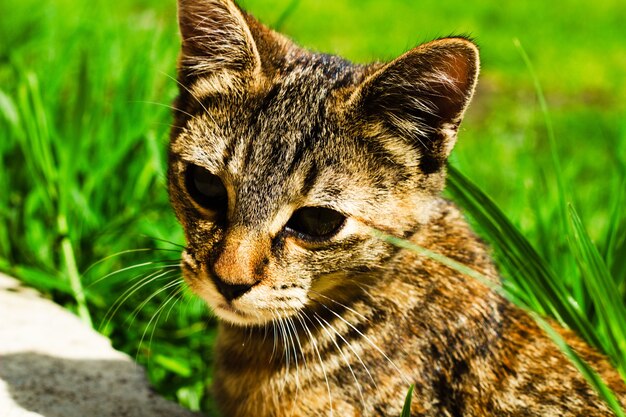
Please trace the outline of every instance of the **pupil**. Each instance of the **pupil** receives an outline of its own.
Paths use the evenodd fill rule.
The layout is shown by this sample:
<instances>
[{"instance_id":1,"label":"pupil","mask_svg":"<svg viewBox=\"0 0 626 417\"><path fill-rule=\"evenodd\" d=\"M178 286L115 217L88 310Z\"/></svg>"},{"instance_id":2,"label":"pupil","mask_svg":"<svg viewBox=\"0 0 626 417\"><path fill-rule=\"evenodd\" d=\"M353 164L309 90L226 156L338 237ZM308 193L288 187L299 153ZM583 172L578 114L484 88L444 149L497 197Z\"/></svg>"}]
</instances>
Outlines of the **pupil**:
<instances>
[{"instance_id":1,"label":"pupil","mask_svg":"<svg viewBox=\"0 0 626 417\"><path fill-rule=\"evenodd\" d=\"M200 170L202 171L195 174L194 179L195 185L199 192L207 196L214 197L223 195L225 191L220 179L215 176L210 174L204 170Z\"/></svg>"},{"instance_id":2,"label":"pupil","mask_svg":"<svg viewBox=\"0 0 626 417\"><path fill-rule=\"evenodd\" d=\"M227 203L227 192L223 183L219 177L211 173L207 170L199 166L191 165L187 169L185 175L185 181L188 192L195 202L204 208L216 211L221 211L226 209Z\"/></svg>"},{"instance_id":3,"label":"pupil","mask_svg":"<svg viewBox=\"0 0 626 417\"><path fill-rule=\"evenodd\" d=\"M292 230L312 238L328 238L337 233L345 221L345 217L342 214L330 209L319 207L306 207L296 211L286 226Z\"/></svg>"}]
</instances>

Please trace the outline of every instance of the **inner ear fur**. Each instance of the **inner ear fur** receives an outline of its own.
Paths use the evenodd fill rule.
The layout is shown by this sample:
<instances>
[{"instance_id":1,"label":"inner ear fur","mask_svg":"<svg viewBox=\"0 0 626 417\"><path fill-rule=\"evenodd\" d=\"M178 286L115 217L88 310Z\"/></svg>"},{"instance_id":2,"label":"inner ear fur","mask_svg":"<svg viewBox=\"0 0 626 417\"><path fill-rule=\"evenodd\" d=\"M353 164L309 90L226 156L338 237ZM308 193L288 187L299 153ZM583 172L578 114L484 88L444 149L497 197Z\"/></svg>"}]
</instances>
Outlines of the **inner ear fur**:
<instances>
[{"instance_id":1,"label":"inner ear fur","mask_svg":"<svg viewBox=\"0 0 626 417\"><path fill-rule=\"evenodd\" d=\"M456 140L457 130L474 91L479 71L479 56L477 47L470 41L464 38L444 38L427 43L413 49L379 69L367 78L351 97L351 105L357 117L366 123L364 127L385 136L393 136L409 142L413 146L418 147L422 156L421 165L425 171L437 171L444 164L452 149Z\"/></svg>"},{"instance_id":2,"label":"inner ear fur","mask_svg":"<svg viewBox=\"0 0 626 417\"><path fill-rule=\"evenodd\" d=\"M188 75L209 75L225 71L236 73L242 76L252 74L260 69L261 63L258 50L244 14L232 0L178 0L178 8L179 26L182 39L182 52L180 62L180 69Z\"/></svg>"}]
</instances>

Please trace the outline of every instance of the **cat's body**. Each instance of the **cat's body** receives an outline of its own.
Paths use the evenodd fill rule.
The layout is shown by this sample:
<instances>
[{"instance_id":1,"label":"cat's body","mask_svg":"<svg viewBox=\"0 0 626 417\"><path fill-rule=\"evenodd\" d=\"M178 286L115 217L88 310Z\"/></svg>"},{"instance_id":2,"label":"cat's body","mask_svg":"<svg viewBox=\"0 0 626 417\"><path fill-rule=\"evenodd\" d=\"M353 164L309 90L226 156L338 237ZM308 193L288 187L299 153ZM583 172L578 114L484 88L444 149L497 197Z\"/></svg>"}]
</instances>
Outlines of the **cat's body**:
<instances>
[{"instance_id":1,"label":"cat's body","mask_svg":"<svg viewBox=\"0 0 626 417\"><path fill-rule=\"evenodd\" d=\"M324 309L305 323L315 335L317 350L310 342L306 330L299 335L305 353L295 365L293 350L288 368L285 349L293 349L291 344L274 346L272 330L245 331L222 323L217 359L216 394L227 416L328 416L332 401L335 416L399 416L408 382L416 384L411 416L612 416L610 412L569 361L536 325L528 315L495 294L475 279L461 275L433 261L402 250L396 254L379 278L388 280L388 285L372 287L368 295L354 301L349 310L331 302L330 306L341 318ZM460 261L494 278L495 272L486 251L467 226L457 209L447 202L441 200L432 223L412 239L416 243ZM565 336L623 397L626 392L620 379L604 358L592 351L571 334ZM301 347L294 341L297 352Z\"/></svg>"},{"instance_id":2,"label":"cat's body","mask_svg":"<svg viewBox=\"0 0 626 417\"><path fill-rule=\"evenodd\" d=\"M225 416L398 416L409 385L415 384L412 416L608 416L612 414L573 366L528 315L490 290L486 285L416 253L394 247L371 233L375 228L459 261L497 282L499 278L485 247L473 234L455 207L439 197L445 179L445 165L478 74L478 54L472 43L459 37L424 44L386 65L355 66L337 57L309 53L264 27L227 0L179 0L183 50L179 70L181 87L170 149L170 195L188 240L182 266L188 284L212 306L221 320L216 358L215 394ZM626 387L605 359L564 330L566 338L599 372L622 399L626 398Z\"/></svg>"}]
</instances>

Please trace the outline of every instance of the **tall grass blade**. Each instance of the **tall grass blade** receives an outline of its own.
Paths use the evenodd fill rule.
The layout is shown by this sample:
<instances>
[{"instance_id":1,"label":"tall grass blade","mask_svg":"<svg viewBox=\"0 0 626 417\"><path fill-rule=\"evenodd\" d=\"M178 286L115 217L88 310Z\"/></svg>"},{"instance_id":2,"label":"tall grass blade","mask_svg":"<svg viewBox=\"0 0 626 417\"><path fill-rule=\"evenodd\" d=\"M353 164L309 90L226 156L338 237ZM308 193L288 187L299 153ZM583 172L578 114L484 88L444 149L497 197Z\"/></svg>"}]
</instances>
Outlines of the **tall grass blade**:
<instances>
[{"instance_id":1,"label":"tall grass blade","mask_svg":"<svg viewBox=\"0 0 626 417\"><path fill-rule=\"evenodd\" d=\"M567 193L561 167L553 124L550 116L546 99L542 87L531 60L521 43L519 39L515 38L513 42L520 54L532 79L534 87L540 107L547 133L548 140L550 145L550 150L558 191L558 195L562 212L564 214L566 205ZM564 222L567 216L563 215L560 219ZM566 230L566 227L562 227L562 230Z\"/></svg>"},{"instance_id":2,"label":"tall grass blade","mask_svg":"<svg viewBox=\"0 0 626 417\"><path fill-rule=\"evenodd\" d=\"M279 31L281 30L286 22L300 4L301 0L291 0L285 8L279 17L275 22L273 26L274 30Z\"/></svg>"},{"instance_id":3,"label":"tall grass blade","mask_svg":"<svg viewBox=\"0 0 626 417\"><path fill-rule=\"evenodd\" d=\"M69 235L69 231L66 217L61 213L58 218L58 228L61 238L61 246L66 273L68 274L71 289L77 305L79 317L92 328L93 325L80 275L78 271L74 250Z\"/></svg>"},{"instance_id":4,"label":"tall grass blade","mask_svg":"<svg viewBox=\"0 0 626 417\"><path fill-rule=\"evenodd\" d=\"M574 207L570 205L569 210L570 226L572 230L570 244L581 271L584 283L590 294L603 325L601 329L606 335L608 342L608 352L613 360L617 360L616 364L622 375L626 377L626 307L621 298L620 293L603 259L589 237Z\"/></svg>"},{"instance_id":5,"label":"tall grass blade","mask_svg":"<svg viewBox=\"0 0 626 417\"><path fill-rule=\"evenodd\" d=\"M412 396L414 389L414 385L411 385L407 393L402 411L400 417L411 417L410 413L411 409Z\"/></svg>"},{"instance_id":6,"label":"tall grass blade","mask_svg":"<svg viewBox=\"0 0 626 417\"><path fill-rule=\"evenodd\" d=\"M620 240L626 236L626 232L620 237L622 219L626 219L624 216L624 206L626 194L626 179L624 179L615 191L616 193L613 199L614 202L610 218L605 241L603 257L608 268L611 269L615 261L615 254L617 254L617 248L621 244Z\"/></svg>"},{"instance_id":7,"label":"tall grass blade","mask_svg":"<svg viewBox=\"0 0 626 417\"><path fill-rule=\"evenodd\" d=\"M448 181L448 189L454 198L471 216L485 232L506 269L507 275L520 290L516 295L524 304L541 313L548 313L554 317L562 324L575 330L592 345L603 346L593 329L591 324L575 303L557 276L528 241L487 195L455 168L449 166Z\"/></svg>"},{"instance_id":8,"label":"tall grass blade","mask_svg":"<svg viewBox=\"0 0 626 417\"><path fill-rule=\"evenodd\" d=\"M556 206L558 215L556 219L556 224L552 224L552 228L558 227L558 236L568 236L570 231L567 220L568 216L567 209L568 202L572 200L571 194L566 185L563 176L563 172L559 156L557 142L553 124L548 107L547 101L540 81L533 64L530 58L519 39L515 38L513 42L521 57L532 80L537 99L539 103L540 109L547 135L552 165L552 173L555 179L557 191L557 202ZM563 280L571 287L574 298L580 305L582 311L586 311L587 303L587 295L583 287L582 281L577 274L576 269L567 269L574 263L566 261L561 264L561 272L565 274ZM556 245L562 250L566 250L567 244L564 239L559 239L551 245Z\"/></svg>"},{"instance_id":9,"label":"tall grass blade","mask_svg":"<svg viewBox=\"0 0 626 417\"><path fill-rule=\"evenodd\" d=\"M626 414L612 391L604 382L600 377L566 342L562 337L547 321L531 311L531 315L542 329L550 336L553 341L581 373L587 381L599 395L602 400L607 404L617 417L626 417Z\"/></svg>"}]
</instances>

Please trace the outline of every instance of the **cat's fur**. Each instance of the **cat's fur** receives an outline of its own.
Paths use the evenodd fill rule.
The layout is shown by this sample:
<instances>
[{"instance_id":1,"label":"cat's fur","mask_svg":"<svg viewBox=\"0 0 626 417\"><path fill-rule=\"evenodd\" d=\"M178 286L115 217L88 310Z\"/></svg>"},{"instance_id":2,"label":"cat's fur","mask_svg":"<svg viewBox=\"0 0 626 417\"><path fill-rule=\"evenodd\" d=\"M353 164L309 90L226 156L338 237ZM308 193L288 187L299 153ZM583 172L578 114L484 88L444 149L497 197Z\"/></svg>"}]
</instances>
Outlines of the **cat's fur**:
<instances>
[{"instance_id":1,"label":"cat's fur","mask_svg":"<svg viewBox=\"0 0 626 417\"><path fill-rule=\"evenodd\" d=\"M182 50L179 66L180 95L177 100L169 157L169 186L172 203L188 238L182 264L188 285L211 305L220 319L214 394L225 416L398 416L409 384L415 384L412 416L610 416L610 412L579 373L527 314L479 283L432 260L381 241L370 232L372 228L403 238L463 263L495 280L499 279L485 246L476 238L455 206L439 196L444 186L446 160L454 144L461 118L474 90L479 66L477 47L465 38L441 39L419 46L387 64L355 65L338 57L310 52L265 27L228 0L178 0ZM284 227L295 211L301 207L330 207L348 218L336 236L321 242L304 241ZM188 194L184 178L190 163L221 177L228 193L227 209L221 214L199 207ZM570 344L591 363L623 400L626 396L624 384L606 360L566 330L562 331ZM253 287L229 303L217 289L217 281Z\"/></svg>"}]
</instances>

